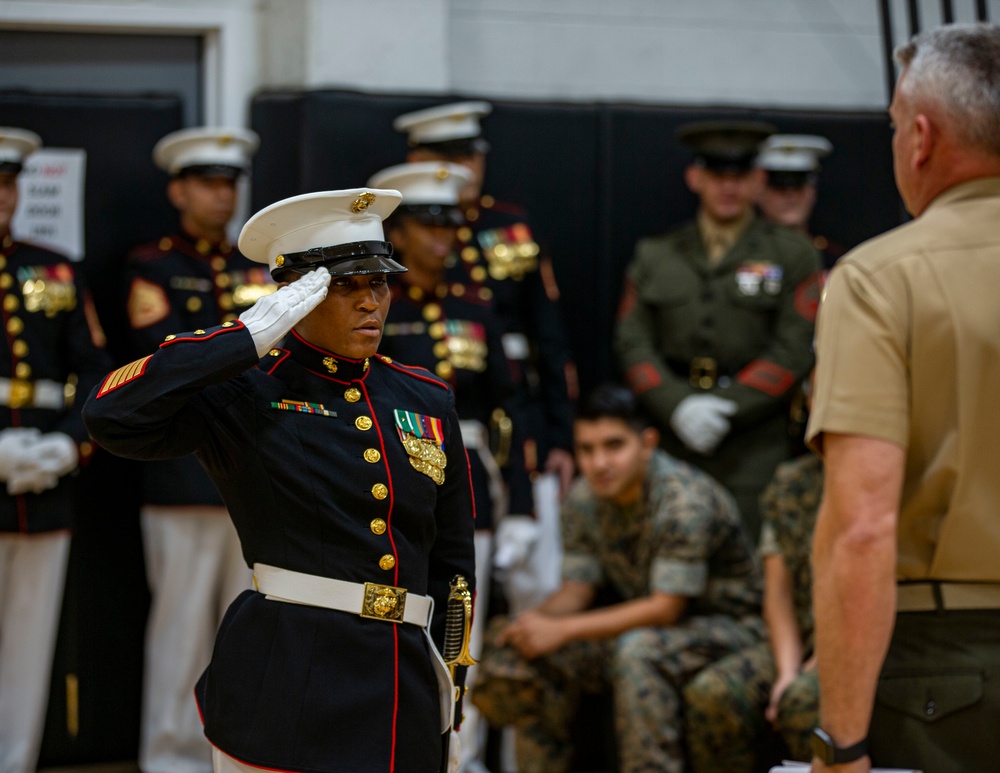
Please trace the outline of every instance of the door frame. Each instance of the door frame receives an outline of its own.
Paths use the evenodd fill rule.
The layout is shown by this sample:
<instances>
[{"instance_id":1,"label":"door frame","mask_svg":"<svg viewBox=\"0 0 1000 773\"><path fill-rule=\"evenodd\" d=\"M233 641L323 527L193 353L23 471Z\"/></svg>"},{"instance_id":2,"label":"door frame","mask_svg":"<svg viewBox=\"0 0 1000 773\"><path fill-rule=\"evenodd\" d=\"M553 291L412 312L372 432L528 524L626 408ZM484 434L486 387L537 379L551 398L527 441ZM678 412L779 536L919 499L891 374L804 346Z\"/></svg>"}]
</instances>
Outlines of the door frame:
<instances>
[{"instance_id":1,"label":"door frame","mask_svg":"<svg viewBox=\"0 0 1000 773\"><path fill-rule=\"evenodd\" d=\"M206 8L201 6L112 5L92 2L61 2L16 0L0 3L0 29L84 33L132 33L201 36L203 43L202 82L202 114L206 125L246 126L248 122L248 107L256 85L256 19L253 7Z\"/></svg>"}]
</instances>

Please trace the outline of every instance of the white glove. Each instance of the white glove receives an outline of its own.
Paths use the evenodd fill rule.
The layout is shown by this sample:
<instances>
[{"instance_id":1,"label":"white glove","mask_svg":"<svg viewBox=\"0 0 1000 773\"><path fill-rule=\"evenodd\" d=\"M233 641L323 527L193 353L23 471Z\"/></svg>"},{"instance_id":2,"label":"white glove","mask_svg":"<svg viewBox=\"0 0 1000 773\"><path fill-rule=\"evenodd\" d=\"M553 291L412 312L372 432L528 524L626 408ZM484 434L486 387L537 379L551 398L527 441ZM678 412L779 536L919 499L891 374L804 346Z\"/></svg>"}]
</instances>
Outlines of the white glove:
<instances>
[{"instance_id":1,"label":"white glove","mask_svg":"<svg viewBox=\"0 0 1000 773\"><path fill-rule=\"evenodd\" d=\"M11 474L7 482L7 493L13 496L28 493L38 494L57 486L59 477L53 473L47 472L34 465L21 466Z\"/></svg>"},{"instance_id":2,"label":"white glove","mask_svg":"<svg viewBox=\"0 0 1000 773\"><path fill-rule=\"evenodd\" d=\"M261 298L249 309L240 314L239 318L251 334L259 357L263 358L291 329L326 298L331 276L328 269L321 267L306 274L296 281L280 288L275 292Z\"/></svg>"},{"instance_id":3,"label":"white glove","mask_svg":"<svg viewBox=\"0 0 1000 773\"><path fill-rule=\"evenodd\" d=\"M670 418L670 426L687 447L703 455L711 454L730 430L730 423L727 417L734 415L738 409L736 402L713 395L691 395L685 398L678 404Z\"/></svg>"},{"instance_id":4,"label":"white glove","mask_svg":"<svg viewBox=\"0 0 1000 773\"><path fill-rule=\"evenodd\" d=\"M538 525L535 519L525 515L507 515L500 522L495 535L495 550L493 560L494 568L502 572L520 565L527 559L538 537Z\"/></svg>"},{"instance_id":5,"label":"white glove","mask_svg":"<svg viewBox=\"0 0 1000 773\"><path fill-rule=\"evenodd\" d=\"M76 469L79 459L77 445L68 435L59 432L45 433L29 447L23 461L25 465L33 464L42 471L53 474L58 477L69 473Z\"/></svg>"},{"instance_id":6,"label":"white glove","mask_svg":"<svg viewBox=\"0 0 1000 773\"><path fill-rule=\"evenodd\" d=\"M6 481L23 459L25 454L25 448L36 440L41 434L37 428L6 428L0 431L0 481Z\"/></svg>"},{"instance_id":7,"label":"white glove","mask_svg":"<svg viewBox=\"0 0 1000 773\"><path fill-rule=\"evenodd\" d=\"M7 490L10 495L18 495L26 493L39 493L57 486L60 477L74 470L78 463L78 451L75 443L69 436L59 432L41 434L37 432L25 438L14 466L7 477Z\"/></svg>"}]
</instances>

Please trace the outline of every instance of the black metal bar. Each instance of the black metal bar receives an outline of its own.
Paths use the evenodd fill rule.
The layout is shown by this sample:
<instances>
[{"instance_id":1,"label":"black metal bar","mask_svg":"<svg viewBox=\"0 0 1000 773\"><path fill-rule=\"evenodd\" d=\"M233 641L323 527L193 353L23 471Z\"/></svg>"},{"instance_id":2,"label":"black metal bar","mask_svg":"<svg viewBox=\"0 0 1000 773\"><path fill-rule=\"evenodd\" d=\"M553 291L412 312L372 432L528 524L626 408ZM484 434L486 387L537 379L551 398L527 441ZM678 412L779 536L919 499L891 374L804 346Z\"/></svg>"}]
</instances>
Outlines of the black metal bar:
<instances>
[{"instance_id":1,"label":"black metal bar","mask_svg":"<svg viewBox=\"0 0 1000 773\"><path fill-rule=\"evenodd\" d=\"M942 24L950 24L954 22L954 10L951 0L941 0L942 16Z\"/></svg>"},{"instance_id":2,"label":"black metal bar","mask_svg":"<svg viewBox=\"0 0 1000 773\"><path fill-rule=\"evenodd\" d=\"M909 25L910 35L913 36L917 35L921 30L920 17L919 0L908 0L907 7L908 7Z\"/></svg>"},{"instance_id":3,"label":"black metal bar","mask_svg":"<svg viewBox=\"0 0 1000 773\"><path fill-rule=\"evenodd\" d=\"M895 87L895 66L893 54L894 49L890 0L879 0L879 14L881 24L886 83L888 98L891 100Z\"/></svg>"},{"instance_id":4,"label":"black metal bar","mask_svg":"<svg viewBox=\"0 0 1000 773\"><path fill-rule=\"evenodd\" d=\"M983 22L987 22L989 16L987 4L987 0L976 0L976 16L978 21Z\"/></svg>"}]
</instances>

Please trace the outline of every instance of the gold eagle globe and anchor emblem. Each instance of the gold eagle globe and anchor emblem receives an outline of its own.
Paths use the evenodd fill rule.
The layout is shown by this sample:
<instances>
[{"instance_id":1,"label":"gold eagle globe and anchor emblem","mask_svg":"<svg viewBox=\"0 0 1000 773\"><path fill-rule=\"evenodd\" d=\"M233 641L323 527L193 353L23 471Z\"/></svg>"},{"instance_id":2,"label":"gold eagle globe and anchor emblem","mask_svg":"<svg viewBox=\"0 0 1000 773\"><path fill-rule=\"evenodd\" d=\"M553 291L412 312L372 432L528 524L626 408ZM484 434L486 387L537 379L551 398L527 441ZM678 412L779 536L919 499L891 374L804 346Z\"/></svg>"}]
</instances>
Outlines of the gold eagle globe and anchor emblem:
<instances>
[{"instance_id":1,"label":"gold eagle globe and anchor emblem","mask_svg":"<svg viewBox=\"0 0 1000 773\"><path fill-rule=\"evenodd\" d=\"M403 618L407 589L369 582L365 584L363 606L361 616L393 622L401 622Z\"/></svg>"},{"instance_id":2,"label":"gold eagle globe and anchor emblem","mask_svg":"<svg viewBox=\"0 0 1000 773\"><path fill-rule=\"evenodd\" d=\"M368 209L369 206L375 202L376 196L370 192L365 192L358 197L351 205L351 211L356 214L360 213Z\"/></svg>"}]
</instances>

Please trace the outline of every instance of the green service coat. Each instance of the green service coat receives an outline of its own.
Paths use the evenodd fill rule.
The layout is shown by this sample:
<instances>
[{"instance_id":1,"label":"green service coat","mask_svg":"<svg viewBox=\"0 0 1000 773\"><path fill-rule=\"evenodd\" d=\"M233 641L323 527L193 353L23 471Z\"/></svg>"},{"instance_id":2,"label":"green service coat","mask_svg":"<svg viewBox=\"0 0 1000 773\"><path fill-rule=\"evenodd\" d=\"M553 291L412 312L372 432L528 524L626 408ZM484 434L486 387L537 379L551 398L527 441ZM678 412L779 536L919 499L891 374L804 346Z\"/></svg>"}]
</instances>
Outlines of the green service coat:
<instances>
[{"instance_id":1,"label":"green service coat","mask_svg":"<svg viewBox=\"0 0 1000 773\"><path fill-rule=\"evenodd\" d=\"M700 467L732 491L754 536L758 531L757 497L769 481L777 464L789 456L788 403L795 389L813 366L812 338L820 288L820 256L805 239L784 228L753 219L718 265L710 267L699 229L693 222L665 235L640 240L628 272L616 333L616 348L626 379L662 432L662 445L668 452ZM688 449L670 428L670 418L677 405L688 395L711 393L735 402L738 407L729 433L711 455L703 456ZM711 357L718 364L720 379L708 390L691 385L690 362L697 357Z\"/></svg>"}]
</instances>

